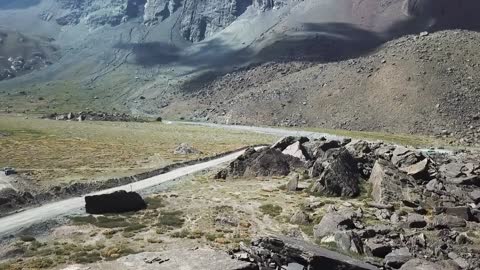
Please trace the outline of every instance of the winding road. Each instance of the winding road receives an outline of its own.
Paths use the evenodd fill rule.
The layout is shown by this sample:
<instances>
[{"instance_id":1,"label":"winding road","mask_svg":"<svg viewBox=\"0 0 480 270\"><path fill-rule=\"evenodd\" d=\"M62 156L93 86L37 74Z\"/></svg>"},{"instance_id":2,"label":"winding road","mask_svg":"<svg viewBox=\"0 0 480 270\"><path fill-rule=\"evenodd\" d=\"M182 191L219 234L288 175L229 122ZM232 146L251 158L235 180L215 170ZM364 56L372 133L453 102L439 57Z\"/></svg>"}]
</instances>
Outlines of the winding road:
<instances>
[{"instance_id":1,"label":"winding road","mask_svg":"<svg viewBox=\"0 0 480 270\"><path fill-rule=\"evenodd\" d=\"M242 150L217 159L173 170L169 172L130 184L92 193L81 197L77 197L50 203L1 218L0 219L0 237L16 233L34 224L62 216L84 207L84 196L103 194L121 190L136 191L142 191L179 178L185 176L218 166L225 163L232 161L242 154L245 150Z\"/></svg>"}]
</instances>

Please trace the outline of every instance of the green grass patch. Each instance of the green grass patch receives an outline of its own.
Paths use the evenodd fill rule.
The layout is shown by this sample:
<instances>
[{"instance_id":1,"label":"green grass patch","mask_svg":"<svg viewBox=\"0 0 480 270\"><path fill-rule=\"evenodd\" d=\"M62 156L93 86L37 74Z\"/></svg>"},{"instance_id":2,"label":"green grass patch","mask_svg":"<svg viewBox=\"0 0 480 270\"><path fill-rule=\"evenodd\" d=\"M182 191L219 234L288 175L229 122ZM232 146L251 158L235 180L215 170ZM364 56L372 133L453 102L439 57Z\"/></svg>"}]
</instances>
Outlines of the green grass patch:
<instances>
[{"instance_id":1,"label":"green grass patch","mask_svg":"<svg viewBox=\"0 0 480 270\"><path fill-rule=\"evenodd\" d=\"M148 208L149 209L156 209L160 208L165 207L165 203L162 197L158 196L154 197L149 197L145 199L146 204L147 202Z\"/></svg>"},{"instance_id":2,"label":"green grass patch","mask_svg":"<svg viewBox=\"0 0 480 270\"><path fill-rule=\"evenodd\" d=\"M281 214L283 210L279 205L271 204L264 204L260 206L260 211L264 214L268 215L272 217L275 217Z\"/></svg>"},{"instance_id":3,"label":"green grass patch","mask_svg":"<svg viewBox=\"0 0 480 270\"><path fill-rule=\"evenodd\" d=\"M183 230L176 231L171 233L170 236L174 238L186 238L190 235L190 231L187 229L181 229Z\"/></svg>"},{"instance_id":4,"label":"green grass patch","mask_svg":"<svg viewBox=\"0 0 480 270\"><path fill-rule=\"evenodd\" d=\"M158 224L161 226L164 226L176 228L182 227L184 223L183 212L181 211L162 211L160 215Z\"/></svg>"},{"instance_id":5,"label":"green grass patch","mask_svg":"<svg viewBox=\"0 0 480 270\"><path fill-rule=\"evenodd\" d=\"M134 232L139 231L147 227L146 225L140 224L136 223L138 224L131 224L123 230L125 231L123 232Z\"/></svg>"},{"instance_id":6,"label":"green grass patch","mask_svg":"<svg viewBox=\"0 0 480 270\"><path fill-rule=\"evenodd\" d=\"M91 215L87 216L78 216L72 217L70 218L74 224L91 224L97 227L104 228L118 228L127 227L132 225L123 217L107 216L100 216L96 217Z\"/></svg>"},{"instance_id":7,"label":"green grass patch","mask_svg":"<svg viewBox=\"0 0 480 270\"><path fill-rule=\"evenodd\" d=\"M34 237L30 235L22 235L18 238L22 241L25 242L31 242L36 241L35 237Z\"/></svg>"}]
</instances>

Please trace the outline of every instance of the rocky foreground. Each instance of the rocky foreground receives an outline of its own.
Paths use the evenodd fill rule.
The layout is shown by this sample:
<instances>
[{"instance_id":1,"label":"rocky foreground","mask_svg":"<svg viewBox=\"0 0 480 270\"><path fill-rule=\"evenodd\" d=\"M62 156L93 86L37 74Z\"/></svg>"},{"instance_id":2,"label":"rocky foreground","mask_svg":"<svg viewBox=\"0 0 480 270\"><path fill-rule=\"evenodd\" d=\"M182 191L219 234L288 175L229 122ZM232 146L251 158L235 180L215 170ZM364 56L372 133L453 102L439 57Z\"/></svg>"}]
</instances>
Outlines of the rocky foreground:
<instances>
[{"instance_id":1,"label":"rocky foreground","mask_svg":"<svg viewBox=\"0 0 480 270\"><path fill-rule=\"evenodd\" d=\"M455 269L478 270L480 259L480 194L480 161L478 152L425 151L378 142L316 139L287 137L268 147L247 149L243 155L218 171L194 176L178 183L172 188L147 197L137 212L119 213L109 210L107 215L78 215L51 225L34 226L0 243L0 269L36 269L40 268L78 270L131 269L206 269L210 270L307 269L351 270L396 269L408 270ZM98 209L85 209L91 213L103 213L107 203L98 202Z\"/></svg>"},{"instance_id":2,"label":"rocky foreground","mask_svg":"<svg viewBox=\"0 0 480 270\"><path fill-rule=\"evenodd\" d=\"M311 141L307 138L288 137L267 148L260 150L248 149L246 153L217 174L217 178L232 179L244 177L292 175L285 189L296 193L299 179L309 179L308 191L317 196L353 198L358 197L363 198L364 206L356 207L347 202L340 205L331 205L321 220L312 221L310 215L321 205L317 203L307 203L292 216L290 222L298 224L313 224L313 240L318 244L328 246L343 253L360 256L372 264L383 269L480 269L480 251L474 239L480 226L480 165L478 156L470 153L443 153L427 152L381 143L317 140ZM271 240L267 253L264 245L247 249L249 257L264 267L274 264L273 270L296 260L309 269L323 269L312 260L298 261L298 248L284 251L290 240ZM296 241L303 253L312 248ZM371 269L367 268L342 268L337 265L327 269Z\"/></svg>"}]
</instances>

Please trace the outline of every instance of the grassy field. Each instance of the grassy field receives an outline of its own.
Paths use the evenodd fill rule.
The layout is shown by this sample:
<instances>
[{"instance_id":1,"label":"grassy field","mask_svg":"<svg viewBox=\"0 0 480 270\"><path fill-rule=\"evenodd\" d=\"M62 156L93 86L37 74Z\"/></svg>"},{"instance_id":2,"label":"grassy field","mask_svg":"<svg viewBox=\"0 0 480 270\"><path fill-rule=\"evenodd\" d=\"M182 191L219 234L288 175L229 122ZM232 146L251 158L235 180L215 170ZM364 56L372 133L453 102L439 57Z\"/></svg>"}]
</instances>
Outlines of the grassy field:
<instances>
[{"instance_id":1,"label":"grassy field","mask_svg":"<svg viewBox=\"0 0 480 270\"><path fill-rule=\"evenodd\" d=\"M2 151L0 158L0 167L13 166L23 174L28 175L39 183L49 183L68 182L72 180L89 180L128 175L149 170L173 163L205 156L209 156L253 144L274 142L275 138L270 136L260 134L178 124L172 125L154 122L146 123L102 122L70 122L36 119L27 119L23 117L7 116L0 116L0 147ZM173 154L173 150L181 143L187 143L204 153L199 155L181 156Z\"/></svg>"}]
</instances>

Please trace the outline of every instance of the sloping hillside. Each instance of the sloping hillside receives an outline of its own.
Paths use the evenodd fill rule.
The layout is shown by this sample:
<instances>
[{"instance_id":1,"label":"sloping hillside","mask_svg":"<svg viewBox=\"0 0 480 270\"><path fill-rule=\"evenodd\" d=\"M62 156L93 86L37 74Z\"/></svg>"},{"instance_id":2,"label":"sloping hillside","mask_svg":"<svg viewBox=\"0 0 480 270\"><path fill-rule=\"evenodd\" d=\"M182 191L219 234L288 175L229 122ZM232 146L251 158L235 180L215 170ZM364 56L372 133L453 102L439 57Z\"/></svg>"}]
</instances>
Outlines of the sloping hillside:
<instances>
[{"instance_id":1,"label":"sloping hillside","mask_svg":"<svg viewBox=\"0 0 480 270\"><path fill-rule=\"evenodd\" d=\"M480 40L480 33L465 31L443 31L425 36L413 35L389 42L384 45L371 54L354 59L324 64L314 64L306 62L271 63L244 69L224 76L198 88L186 84L184 91L190 91L182 101L177 101L165 109L165 114L182 116L195 120L210 120L226 123L291 126L312 126L341 129L434 134L450 134L466 142L478 141L480 133L480 89L478 85L480 64L479 44Z\"/></svg>"},{"instance_id":2,"label":"sloping hillside","mask_svg":"<svg viewBox=\"0 0 480 270\"><path fill-rule=\"evenodd\" d=\"M213 1L183 0L22 0L14 1L0 0L0 26L35 40L47 40L49 45L58 49L53 64L21 76L8 76L0 84L0 96L5 102L2 108L6 111L43 113L95 109L124 111L135 114L160 115L173 118L184 117L224 120L223 114L230 115L234 122L285 125L299 124L353 129L416 132L460 131L470 139L475 137L470 118L477 113L474 105L478 94L474 91L476 60L479 51L476 32L480 25L476 16L480 13L480 2L471 0L385 0L217 0ZM418 36L422 31L439 32L416 40L411 35ZM245 71L245 67L258 65L267 62L276 62L281 64L264 65ZM286 92L285 96L276 101L277 92ZM229 73L229 77L212 80ZM242 95L257 97L251 100Z\"/></svg>"}]
</instances>

